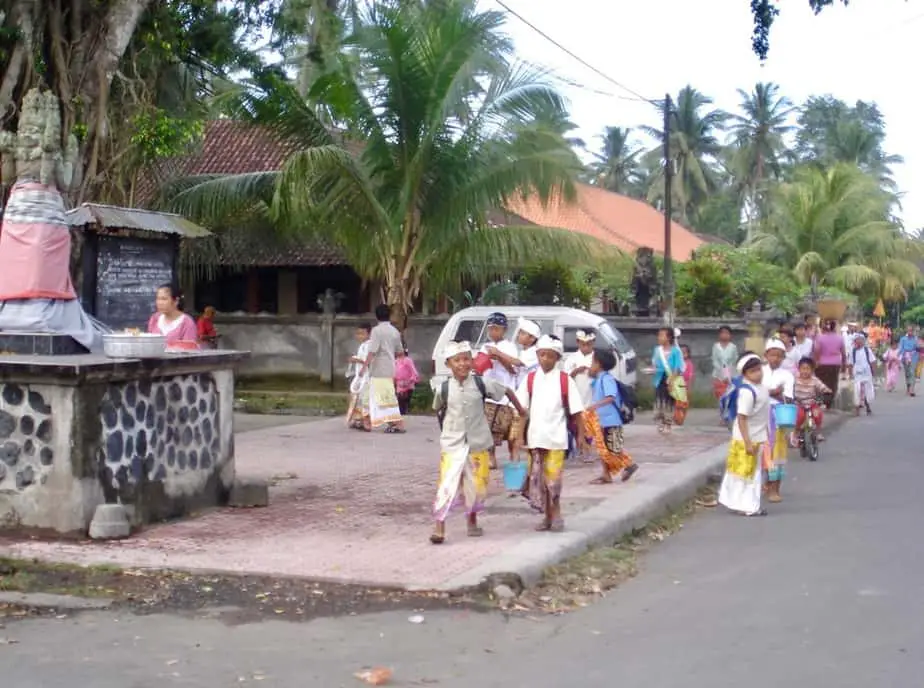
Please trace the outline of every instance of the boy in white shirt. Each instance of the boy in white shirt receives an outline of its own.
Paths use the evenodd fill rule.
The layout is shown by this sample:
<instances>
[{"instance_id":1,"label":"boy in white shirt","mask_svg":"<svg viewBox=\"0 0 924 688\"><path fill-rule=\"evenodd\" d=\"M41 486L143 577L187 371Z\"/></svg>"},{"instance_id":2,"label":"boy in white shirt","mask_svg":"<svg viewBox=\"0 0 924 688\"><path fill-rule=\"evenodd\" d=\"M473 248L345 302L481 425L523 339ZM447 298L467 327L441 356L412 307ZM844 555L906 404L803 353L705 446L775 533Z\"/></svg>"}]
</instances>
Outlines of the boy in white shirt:
<instances>
[{"instance_id":1,"label":"boy in white shirt","mask_svg":"<svg viewBox=\"0 0 924 688\"><path fill-rule=\"evenodd\" d=\"M578 350L566 356L562 367L575 383L585 409L591 406L593 394L591 387L590 369L594 359L595 333L579 330L576 334ZM586 447L575 444L571 447L577 456L585 456Z\"/></svg>"},{"instance_id":2,"label":"boy in white shirt","mask_svg":"<svg viewBox=\"0 0 924 688\"><path fill-rule=\"evenodd\" d=\"M772 406L782 403L792 403L794 399L795 376L782 366L787 351L783 342L777 339L771 339L766 342L765 351L766 364L763 370L763 384L769 391L771 408L769 442L772 465L768 471L768 501L774 503L782 501L781 490L781 482L784 477L789 445L786 430L775 425Z\"/></svg>"},{"instance_id":3,"label":"boy in white shirt","mask_svg":"<svg viewBox=\"0 0 924 688\"><path fill-rule=\"evenodd\" d=\"M763 383L764 369L759 356L747 351L737 364L737 371L743 377L743 382L736 392L736 415L726 463L726 471L719 491L718 502L732 511L749 516L766 516L766 511L761 507L762 485L764 457L769 439L770 400L769 391Z\"/></svg>"},{"instance_id":4,"label":"boy in white shirt","mask_svg":"<svg viewBox=\"0 0 924 688\"><path fill-rule=\"evenodd\" d=\"M867 415L873 415L870 403L874 398L875 394L874 380L876 372L877 358L866 344L865 334L857 333L848 352L848 373L854 384L854 397L855 415L859 416L861 407L865 407Z\"/></svg>"},{"instance_id":5,"label":"boy in white shirt","mask_svg":"<svg viewBox=\"0 0 924 688\"><path fill-rule=\"evenodd\" d=\"M568 446L569 423L573 428L579 446L584 443L583 406L578 389L570 376L557 368L563 354L563 345L556 336L543 336L538 341L536 350L539 368L526 374L520 385L517 395L522 406L527 409L530 420L526 433L526 444L530 452L529 476L523 492L532 507L545 516L536 530L560 532L564 529L560 505L563 466Z\"/></svg>"},{"instance_id":6,"label":"boy in white shirt","mask_svg":"<svg viewBox=\"0 0 924 688\"><path fill-rule=\"evenodd\" d=\"M368 357L369 340L371 329L371 325L365 323L358 326L355 331L354 337L358 344L357 353L349 359L346 377L350 382L351 402L348 422L350 429L363 430L362 413L359 403L359 398L364 386L368 380L366 375L360 376L359 374Z\"/></svg>"},{"instance_id":7,"label":"boy in white shirt","mask_svg":"<svg viewBox=\"0 0 924 688\"><path fill-rule=\"evenodd\" d=\"M491 367L483 373L483 377L497 382L510 389L517 389L517 384L519 363L517 346L511 341L504 339L509 325L505 314L497 312L490 315L487 320L487 330L488 340L480 350L491 360ZM490 468L497 468L496 448L507 442L510 460L514 461L519 459L520 430L515 410L506 397L496 401L490 397L485 399L485 416L495 444L490 450Z\"/></svg>"}]
</instances>

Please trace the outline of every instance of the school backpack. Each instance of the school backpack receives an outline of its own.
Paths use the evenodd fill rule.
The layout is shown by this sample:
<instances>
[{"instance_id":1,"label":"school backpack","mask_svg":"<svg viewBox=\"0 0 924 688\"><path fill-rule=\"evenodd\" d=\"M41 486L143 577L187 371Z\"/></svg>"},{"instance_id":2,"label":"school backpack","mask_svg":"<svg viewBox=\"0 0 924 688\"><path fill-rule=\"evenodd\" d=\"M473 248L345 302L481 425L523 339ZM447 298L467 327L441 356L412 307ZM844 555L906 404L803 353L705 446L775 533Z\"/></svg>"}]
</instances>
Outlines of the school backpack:
<instances>
[{"instance_id":1,"label":"school backpack","mask_svg":"<svg viewBox=\"0 0 924 688\"><path fill-rule=\"evenodd\" d=\"M439 427L442 430L446 413L448 408L448 399L450 383L449 377L442 383L440 391L441 405L436 414ZM482 397L483 404L487 397L487 392L483 378L479 375L471 375Z\"/></svg>"},{"instance_id":2,"label":"school backpack","mask_svg":"<svg viewBox=\"0 0 924 688\"><path fill-rule=\"evenodd\" d=\"M719 400L720 414L723 421L728 424L733 423L737 415L737 410L738 398L742 389L746 389L753 395L756 401L756 393L754 389L744 381L743 376L735 376L730 382L728 387Z\"/></svg>"},{"instance_id":3,"label":"school backpack","mask_svg":"<svg viewBox=\"0 0 924 688\"><path fill-rule=\"evenodd\" d=\"M869 364L871 369L873 365L873 361L871 357L870 349L867 347L861 347L865 352L868 364ZM851 353L852 357L852 363L855 367L856 363L856 354L858 349L854 348Z\"/></svg>"},{"instance_id":4,"label":"school backpack","mask_svg":"<svg viewBox=\"0 0 924 688\"><path fill-rule=\"evenodd\" d=\"M623 424L629 424L633 422L635 417L635 412L638 407L637 395L634 388L623 383L619 379L614 377L622 404L618 410L622 419Z\"/></svg>"}]
</instances>

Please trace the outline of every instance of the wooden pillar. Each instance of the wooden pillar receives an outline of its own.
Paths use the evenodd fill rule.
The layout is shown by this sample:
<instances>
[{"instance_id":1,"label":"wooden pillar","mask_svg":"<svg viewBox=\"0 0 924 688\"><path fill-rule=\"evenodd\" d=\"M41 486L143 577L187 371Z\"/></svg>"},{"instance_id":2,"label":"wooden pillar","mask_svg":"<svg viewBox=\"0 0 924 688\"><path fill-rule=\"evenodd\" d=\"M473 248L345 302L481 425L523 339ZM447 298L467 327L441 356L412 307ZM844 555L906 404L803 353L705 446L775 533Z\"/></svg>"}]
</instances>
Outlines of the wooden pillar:
<instances>
[{"instance_id":1,"label":"wooden pillar","mask_svg":"<svg viewBox=\"0 0 924 688\"><path fill-rule=\"evenodd\" d=\"M277 274L277 290L278 314L283 315L298 315L298 271L289 269L280 269Z\"/></svg>"},{"instance_id":2,"label":"wooden pillar","mask_svg":"<svg viewBox=\"0 0 924 688\"><path fill-rule=\"evenodd\" d=\"M252 314L257 314L259 307L259 278L255 269L249 269L246 274L246 295L245 299L246 307L246 312Z\"/></svg>"}]
</instances>

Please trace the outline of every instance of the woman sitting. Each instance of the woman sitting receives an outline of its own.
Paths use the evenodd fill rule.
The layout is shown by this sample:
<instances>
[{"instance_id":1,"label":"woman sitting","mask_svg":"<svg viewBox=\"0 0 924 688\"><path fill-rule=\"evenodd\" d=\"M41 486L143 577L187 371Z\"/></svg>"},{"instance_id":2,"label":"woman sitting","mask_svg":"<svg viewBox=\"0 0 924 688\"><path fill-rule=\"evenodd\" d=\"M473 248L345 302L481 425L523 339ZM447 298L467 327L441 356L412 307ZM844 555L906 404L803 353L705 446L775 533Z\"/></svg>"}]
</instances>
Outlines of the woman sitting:
<instances>
[{"instance_id":1,"label":"woman sitting","mask_svg":"<svg viewBox=\"0 0 924 688\"><path fill-rule=\"evenodd\" d=\"M164 284L158 288L156 296L156 311L148 321L148 333L166 336L167 348L198 349L198 335L197 326L193 318L182 311L182 296L179 291L169 284Z\"/></svg>"}]
</instances>

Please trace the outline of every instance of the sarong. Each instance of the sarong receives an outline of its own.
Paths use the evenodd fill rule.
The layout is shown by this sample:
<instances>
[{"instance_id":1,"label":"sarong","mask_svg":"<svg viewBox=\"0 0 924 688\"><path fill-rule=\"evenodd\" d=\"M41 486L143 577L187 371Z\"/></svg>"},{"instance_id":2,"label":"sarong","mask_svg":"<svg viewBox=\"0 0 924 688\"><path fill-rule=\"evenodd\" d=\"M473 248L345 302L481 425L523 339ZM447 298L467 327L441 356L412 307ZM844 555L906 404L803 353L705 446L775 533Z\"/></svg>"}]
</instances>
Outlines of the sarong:
<instances>
[{"instance_id":1,"label":"sarong","mask_svg":"<svg viewBox=\"0 0 924 688\"><path fill-rule=\"evenodd\" d=\"M512 406L492 403L484 403L485 415L495 446L500 446L505 442L512 441L519 438L514 434L515 426L515 411Z\"/></svg>"},{"instance_id":2,"label":"sarong","mask_svg":"<svg viewBox=\"0 0 924 688\"><path fill-rule=\"evenodd\" d=\"M389 378L371 378L364 391L367 401L364 405L364 416L369 418L373 429L386 425L400 422L402 419L393 380Z\"/></svg>"},{"instance_id":3,"label":"sarong","mask_svg":"<svg viewBox=\"0 0 924 688\"><path fill-rule=\"evenodd\" d=\"M785 469L788 457L789 444L784 429L776 426L775 416L771 405L769 429L769 457L768 480L772 482L782 480L785 476Z\"/></svg>"},{"instance_id":4,"label":"sarong","mask_svg":"<svg viewBox=\"0 0 924 688\"><path fill-rule=\"evenodd\" d=\"M610 474L616 474L632 465L633 461L623 448L623 427L604 428L600 425L599 416L595 410L585 410L583 414L587 436L592 439L601 460Z\"/></svg>"},{"instance_id":5,"label":"sarong","mask_svg":"<svg viewBox=\"0 0 924 688\"><path fill-rule=\"evenodd\" d=\"M468 448L464 447L454 452L441 452L439 487L433 507L433 515L438 522L444 523L453 507L464 505L467 514L477 513L483 510L487 494L490 471L490 457L487 451L469 452Z\"/></svg>"},{"instance_id":6,"label":"sarong","mask_svg":"<svg viewBox=\"0 0 924 688\"><path fill-rule=\"evenodd\" d=\"M720 399L724 395L727 390L729 383L727 380L722 380L713 378L712 383L713 394L716 399Z\"/></svg>"},{"instance_id":7,"label":"sarong","mask_svg":"<svg viewBox=\"0 0 924 688\"><path fill-rule=\"evenodd\" d=\"M858 379L854 378L854 406L858 408L863 405L864 401L868 404L872 402L875 398L875 387L872 379Z\"/></svg>"},{"instance_id":8,"label":"sarong","mask_svg":"<svg viewBox=\"0 0 924 688\"><path fill-rule=\"evenodd\" d=\"M532 508L542 514L545 510L546 497L553 502L560 498L562 489L562 476L565 458L566 450L531 449L529 453L529 473L523 492Z\"/></svg>"},{"instance_id":9,"label":"sarong","mask_svg":"<svg viewBox=\"0 0 924 688\"><path fill-rule=\"evenodd\" d=\"M730 510L751 515L759 512L761 508L761 496L764 465L770 459L758 460L767 453L768 447L764 444L758 444L755 454L748 454L743 440L732 439L729 446L725 472L718 495L718 502Z\"/></svg>"},{"instance_id":10,"label":"sarong","mask_svg":"<svg viewBox=\"0 0 924 688\"><path fill-rule=\"evenodd\" d=\"M906 386L910 387L914 385L916 380L916 364L911 355L909 354L904 354L902 360L903 368Z\"/></svg>"},{"instance_id":11,"label":"sarong","mask_svg":"<svg viewBox=\"0 0 924 688\"><path fill-rule=\"evenodd\" d=\"M816 369L816 375L828 388L832 390L832 394L825 396L825 404L827 408L830 408L838 390L840 373L840 365L823 365L819 364Z\"/></svg>"}]
</instances>

